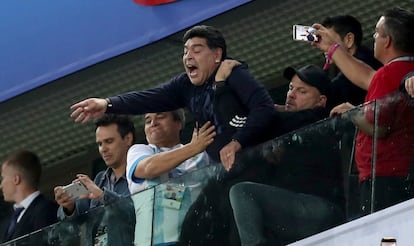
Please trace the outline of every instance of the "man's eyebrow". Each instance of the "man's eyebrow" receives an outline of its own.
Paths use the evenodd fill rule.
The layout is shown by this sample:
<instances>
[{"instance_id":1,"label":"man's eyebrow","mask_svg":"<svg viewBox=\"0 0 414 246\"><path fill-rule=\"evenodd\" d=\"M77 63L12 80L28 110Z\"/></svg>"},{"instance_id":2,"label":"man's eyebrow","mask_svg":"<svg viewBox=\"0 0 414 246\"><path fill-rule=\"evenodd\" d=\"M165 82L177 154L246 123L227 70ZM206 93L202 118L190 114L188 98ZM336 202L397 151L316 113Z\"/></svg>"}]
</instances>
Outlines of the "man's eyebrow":
<instances>
[{"instance_id":1,"label":"man's eyebrow","mask_svg":"<svg viewBox=\"0 0 414 246\"><path fill-rule=\"evenodd\" d=\"M201 43L194 43L196 44L192 44L191 43L190 48L198 47L202 47L205 45ZM183 47L188 49L190 47L187 45L183 45L185 46Z\"/></svg>"}]
</instances>

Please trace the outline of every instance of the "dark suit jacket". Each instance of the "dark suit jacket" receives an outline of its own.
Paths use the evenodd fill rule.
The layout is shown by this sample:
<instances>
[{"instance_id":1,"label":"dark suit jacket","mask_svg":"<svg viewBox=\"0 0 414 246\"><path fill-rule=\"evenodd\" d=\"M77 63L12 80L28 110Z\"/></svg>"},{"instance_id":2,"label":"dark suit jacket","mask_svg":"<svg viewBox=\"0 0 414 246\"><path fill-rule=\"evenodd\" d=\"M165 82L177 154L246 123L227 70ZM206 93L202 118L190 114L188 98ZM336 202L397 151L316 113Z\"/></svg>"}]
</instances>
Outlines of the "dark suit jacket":
<instances>
[{"instance_id":1,"label":"dark suit jacket","mask_svg":"<svg viewBox=\"0 0 414 246\"><path fill-rule=\"evenodd\" d=\"M47 199L43 194L38 195L29 206L18 223L16 225L14 233L9 240L14 239L47 226L57 222L57 217L56 217L58 205L57 204ZM7 238L7 232L8 226L10 222L12 211L5 217L1 219L0 226L0 243L8 241Z\"/></svg>"}]
</instances>

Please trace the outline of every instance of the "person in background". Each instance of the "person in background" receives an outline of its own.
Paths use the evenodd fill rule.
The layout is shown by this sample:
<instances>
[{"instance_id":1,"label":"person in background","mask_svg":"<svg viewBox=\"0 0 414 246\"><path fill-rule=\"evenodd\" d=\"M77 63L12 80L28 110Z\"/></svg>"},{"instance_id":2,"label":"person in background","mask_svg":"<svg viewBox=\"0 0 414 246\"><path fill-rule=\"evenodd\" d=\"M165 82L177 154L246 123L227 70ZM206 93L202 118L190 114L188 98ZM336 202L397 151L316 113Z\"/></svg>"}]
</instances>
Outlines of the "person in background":
<instances>
[{"instance_id":1,"label":"person in background","mask_svg":"<svg viewBox=\"0 0 414 246\"><path fill-rule=\"evenodd\" d=\"M13 209L12 214L1 219L0 226L0 243L2 243L22 236L57 222L56 212L58 207L56 203L47 199L38 189L41 176L41 164L39 158L35 153L25 150L19 150L6 157L1 167L1 182L0 187L5 201L13 203Z\"/></svg>"},{"instance_id":2,"label":"person in background","mask_svg":"<svg viewBox=\"0 0 414 246\"><path fill-rule=\"evenodd\" d=\"M75 199L65 192L62 186L54 187L55 199L60 206L58 210L58 217L60 220L82 214L89 210L97 207L101 205L107 205L123 199L123 209L123 213L117 212L111 222L120 220L127 223L122 223L116 227L119 230L109 234L114 235L114 237L109 236L109 242L119 240L126 243L131 244L133 240L133 230L135 222L132 201L126 198L130 196L126 177L127 155L128 148L135 142L135 128L133 123L128 116L105 114L96 121L96 129L95 134L99 152L107 167L107 169L98 173L93 181L86 174L78 174L76 179L72 182L80 182L88 189L89 193L78 198L80 199ZM120 215L124 215L124 218Z\"/></svg>"},{"instance_id":3,"label":"person in background","mask_svg":"<svg viewBox=\"0 0 414 246\"><path fill-rule=\"evenodd\" d=\"M386 100L381 103L384 108L380 109L379 129L375 131L376 137L376 176L375 187L376 193L375 200L371 202L371 181L372 174L371 170L373 155L374 114L372 107L365 107L361 110L355 110L356 114L348 114L355 126L359 129L356 141L355 159L359 173L359 179L361 198L361 210L363 214L382 209L404 200L408 199L405 185L411 163L414 158L414 135L411 123L414 117L406 103L386 105ZM414 70L414 47L412 43L414 36L412 29L414 22L414 13L400 8L394 8L384 12L377 22L374 35L374 55L384 66L376 71L371 67L349 54L345 46L332 31L319 24L314 24L313 27L317 29L317 34L321 36L321 41L312 44L327 53L327 61L332 60L347 78L356 85L368 91L364 102L377 100L389 94L397 91L404 76L409 72ZM355 108L351 103L344 103L332 108L331 116L342 114Z\"/></svg>"},{"instance_id":4,"label":"person in background","mask_svg":"<svg viewBox=\"0 0 414 246\"><path fill-rule=\"evenodd\" d=\"M331 33L337 36L336 39L341 40L346 50L354 57L364 62L376 70L383 65L375 58L372 50L362 45L361 43L363 39L363 31L360 22L354 17L350 15L336 15L338 16L327 17L322 21L322 25L333 32ZM345 75L340 70L332 80L332 96L329 101L328 108L332 108L342 103L348 102L354 105L358 105L363 103L367 92L365 89L361 88L349 81Z\"/></svg>"},{"instance_id":5,"label":"person in background","mask_svg":"<svg viewBox=\"0 0 414 246\"><path fill-rule=\"evenodd\" d=\"M145 125L144 130L148 144L135 144L128 150L127 169L127 176L130 192L135 193L146 190L133 197L138 221L135 231L135 245L172 244L177 243L183 217L191 202L191 198L196 191L191 188L194 184L189 185L185 182L176 185L176 178L189 172L196 171L209 164L208 156L204 151L208 145L212 143L215 135L214 128L209 122L199 129L195 129L190 143L184 145L180 143L180 133L185 125L185 119L184 110L180 109L168 112L152 113L145 114ZM159 185L156 189L155 195L153 189L147 189ZM182 180L187 181L190 176L186 175ZM152 224L156 216L157 226ZM203 180L208 177L199 177ZM171 204L176 206L169 206L165 204Z\"/></svg>"},{"instance_id":6,"label":"person in background","mask_svg":"<svg viewBox=\"0 0 414 246\"><path fill-rule=\"evenodd\" d=\"M344 195L339 152L335 147L336 141L331 134L322 134L318 136L314 131L301 132L297 130L294 137L289 138L289 144L282 144L266 157L274 167L272 174L271 182L265 184L254 182L241 182L233 186L230 191L230 199L242 246L253 245L285 245L337 225L345 221L344 204ZM297 69L289 67L284 70L284 77L290 81L285 104L275 106L284 122L279 127L282 134L328 117L329 113L326 107L330 93L330 80L322 69L314 65L308 65Z\"/></svg>"}]
</instances>

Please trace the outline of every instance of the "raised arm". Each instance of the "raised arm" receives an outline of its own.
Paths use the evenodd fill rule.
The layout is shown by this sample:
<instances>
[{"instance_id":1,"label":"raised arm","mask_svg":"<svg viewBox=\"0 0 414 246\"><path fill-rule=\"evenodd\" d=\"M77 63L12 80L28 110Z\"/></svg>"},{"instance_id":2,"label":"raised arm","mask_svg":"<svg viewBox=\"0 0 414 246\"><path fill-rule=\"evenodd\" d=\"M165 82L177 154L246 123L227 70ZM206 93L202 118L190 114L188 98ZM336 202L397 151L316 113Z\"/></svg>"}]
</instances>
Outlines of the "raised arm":
<instances>
[{"instance_id":1,"label":"raised arm","mask_svg":"<svg viewBox=\"0 0 414 246\"><path fill-rule=\"evenodd\" d=\"M312 45L317 47L328 55L331 56L332 60L336 65L349 80L357 86L363 89L367 90L374 75L375 75L376 71L370 67L370 66L354 57L346 51L345 47L340 40L335 40L334 36L331 31L320 24L314 24L311 26L318 30L317 31L316 34L320 36L319 41L317 42L313 42ZM335 43L339 43L339 47L335 47Z\"/></svg>"}]
</instances>

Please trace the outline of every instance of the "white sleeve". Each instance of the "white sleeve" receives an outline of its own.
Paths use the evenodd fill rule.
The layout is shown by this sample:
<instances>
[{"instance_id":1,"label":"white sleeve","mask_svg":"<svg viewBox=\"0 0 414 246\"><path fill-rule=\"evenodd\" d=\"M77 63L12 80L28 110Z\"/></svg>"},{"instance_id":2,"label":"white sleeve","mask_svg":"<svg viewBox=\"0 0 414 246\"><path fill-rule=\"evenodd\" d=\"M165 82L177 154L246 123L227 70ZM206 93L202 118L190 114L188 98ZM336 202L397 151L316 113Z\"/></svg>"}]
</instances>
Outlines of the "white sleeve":
<instances>
[{"instance_id":1,"label":"white sleeve","mask_svg":"<svg viewBox=\"0 0 414 246\"><path fill-rule=\"evenodd\" d=\"M127 155L127 160L126 175L128 183L129 191L130 189L131 194L135 193L143 189L143 185L145 180L134 176L134 172L137 166L141 160L146 158L155 154L154 150L150 145L142 144L135 144L129 148Z\"/></svg>"}]
</instances>

